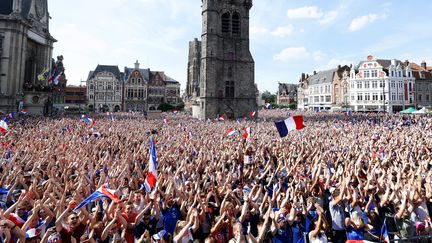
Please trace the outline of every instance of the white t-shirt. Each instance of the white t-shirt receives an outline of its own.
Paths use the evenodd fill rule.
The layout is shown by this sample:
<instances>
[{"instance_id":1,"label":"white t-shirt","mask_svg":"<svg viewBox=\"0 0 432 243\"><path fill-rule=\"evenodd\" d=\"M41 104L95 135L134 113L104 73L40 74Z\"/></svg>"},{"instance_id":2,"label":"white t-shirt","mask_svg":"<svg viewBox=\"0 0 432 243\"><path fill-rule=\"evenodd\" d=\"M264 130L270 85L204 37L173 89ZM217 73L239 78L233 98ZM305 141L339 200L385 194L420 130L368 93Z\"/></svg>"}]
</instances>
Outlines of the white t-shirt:
<instances>
[{"instance_id":1,"label":"white t-shirt","mask_svg":"<svg viewBox=\"0 0 432 243\"><path fill-rule=\"evenodd\" d=\"M312 235L311 233L313 232L309 232L308 236L309 240L310 243L328 243L327 238L324 231L321 230L320 233L321 231L321 237L316 236L314 240L312 239Z\"/></svg>"}]
</instances>

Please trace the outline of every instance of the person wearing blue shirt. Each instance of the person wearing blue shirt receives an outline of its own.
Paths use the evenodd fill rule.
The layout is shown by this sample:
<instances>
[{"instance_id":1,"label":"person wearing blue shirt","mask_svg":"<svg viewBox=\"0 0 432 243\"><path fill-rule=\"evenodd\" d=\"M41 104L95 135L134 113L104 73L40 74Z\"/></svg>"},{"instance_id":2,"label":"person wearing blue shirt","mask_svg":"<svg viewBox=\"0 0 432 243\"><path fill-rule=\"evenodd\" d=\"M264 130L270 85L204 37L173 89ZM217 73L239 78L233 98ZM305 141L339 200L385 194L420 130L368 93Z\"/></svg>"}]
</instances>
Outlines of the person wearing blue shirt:
<instances>
[{"instance_id":1,"label":"person wearing blue shirt","mask_svg":"<svg viewBox=\"0 0 432 243\"><path fill-rule=\"evenodd\" d=\"M277 219L273 219L273 222L271 228L272 242L274 243L278 243L293 242L293 238L291 229L288 226L287 221L284 215L280 213Z\"/></svg>"},{"instance_id":2,"label":"person wearing blue shirt","mask_svg":"<svg viewBox=\"0 0 432 243\"><path fill-rule=\"evenodd\" d=\"M169 196L166 200L164 200L162 213L163 217L164 230L165 230L172 235L173 235L176 227L177 221L182 219L182 215L180 210L182 197L178 197L177 201L174 201L174 200L173 196ZM177 194L182 195L181 193L177 193Z\"/></svg>"}]
</instances>

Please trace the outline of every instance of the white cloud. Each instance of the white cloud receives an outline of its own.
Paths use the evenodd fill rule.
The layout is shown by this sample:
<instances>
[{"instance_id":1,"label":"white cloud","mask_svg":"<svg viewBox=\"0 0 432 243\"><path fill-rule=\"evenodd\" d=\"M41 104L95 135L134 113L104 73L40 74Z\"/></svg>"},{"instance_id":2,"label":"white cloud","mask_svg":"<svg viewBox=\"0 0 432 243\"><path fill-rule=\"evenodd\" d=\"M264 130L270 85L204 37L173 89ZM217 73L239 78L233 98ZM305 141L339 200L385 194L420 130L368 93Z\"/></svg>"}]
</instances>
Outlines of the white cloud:
<instances>
[{"instance_id":1,"label":"white cloud","mask_svg":"<svg viewBox=\"0 0 432 243\"><path fill-rule=\"evenodd\" d=\"M250 31L251 35L255 35L266 34L269 32L267 28L261 26L253 25L250 27Z\"/></svg>"},{"instance_id":2,"label":"white cloud","mask_svg":"<svg viewBox=\"0 0 432 243\"><path fill-rule=\"evenodd\" d=\"M280 37L284 37L288 36L292 34L294 30L294 27L292 25L288 25L286 26L282 26L275 29L271 34L274 36Z\"/></svg>"},{"instance_id":3,"label":"white cloud","mask_svg":"<svg viewBox=\"0 0 432 243\"><path fill-rule=\"evenodd\" d=\"M287 13L287 16L292 19L301 18L320 18L324 15L322 11L320 10L315 6L306 6L302 7L293 9L289 9Z\"/></svg>"},{"instance_id":4,"label":"white cloud","mask_svg":"<svg viewBox=\"0 0 432 243\"><path fill-rule=\"evenodd\" d=\"M380 15L376 14L367 14L369 15L360 16L353 19L349 27L349 30L352 31L356 31L363 28L379 19L384 19L388 16L385 14Z\"/></svg>"},{"instance_id":5,"label":"white cloud","mask_svg":"<svg viewBox=\"0 0 432 243\"><path fill-rule=\"evenodd\" d=\"M337 10L333 10L335 11L330 11L324 14L323 18L319 21L321 25L326 25L332 23L339 15L339 11Z\"/></svg>"},{"instance_id":6,"label":"white cloud","mask_svg":"<svg viewBox=\"0 0 432 243\"><path fill-rule=\"evenodd\" d=\"M273 56L273 59L279 61L288 61L293 60L304 59L309 58L310 54L306 49L306 48L302 46L303 47L293 47L287 48L283 50L279 53Z\"/></svg>"},{"instance_id":7,"label":"white cloud","mask_svg":"<svg viewBox=\"0 0 432 243\"><path fill-rule=\"evenodd\" d=\"M312 55L314 60L317 61L319 61L326 57L326 54L321 51L315 51Z\"/></svg>"},{"instance_id":8,"label":"white cloud","mask_svg":"<svg viewBox=\"0 0 432 243\"><path fill-rule=\"evenodd\" d=\"M332 58L325 64L321 65L317 67L316 68L317 71L323 71L331 69L337 68L339 64L340 65L342 66L345 65L349 65L353 62L347 60L341 59Z\"/></svg>"}]
</instances>

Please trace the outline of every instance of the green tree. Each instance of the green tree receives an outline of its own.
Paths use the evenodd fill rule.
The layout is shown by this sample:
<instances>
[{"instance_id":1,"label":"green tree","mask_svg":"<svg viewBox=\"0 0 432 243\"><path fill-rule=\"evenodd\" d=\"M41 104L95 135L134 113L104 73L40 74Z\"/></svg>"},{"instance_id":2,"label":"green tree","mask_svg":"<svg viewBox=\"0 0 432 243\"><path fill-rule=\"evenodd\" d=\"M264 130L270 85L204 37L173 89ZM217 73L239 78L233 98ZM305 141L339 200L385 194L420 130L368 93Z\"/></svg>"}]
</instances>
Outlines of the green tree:
<instances>
[{"instance_id":1,"label":"green tree","mask_svg":"<svg viewBox=\"0 0 432 243\"><path fill-rule=\"evenodd\" d=\"M175 110L182 111L184 110L185 105L183 101L181 101L175 105L174 108Z\"/></svg>"},{"instance_id":2,"label":"green tree","mask_svg":"<svg viewBox=\"0 0 432 243\"><path fill-rule=\"evenodd\" d=\"M276 95L269 92L270 91L265 91L262 93L262 97L261 98L267 102L270 103L276 103Z\"/></svg>"},{"instance_id":3,"label":"green tree","mask_svg":"<svg viewBox=\"0 0 432 243\"><path fill-rule=\"evenodd\" d=\"M170 104L166 103L162 103L158 106L158 110L162 111L163 112L169 111L173 110L174 107Z\"/></svg>"}]
</instances>

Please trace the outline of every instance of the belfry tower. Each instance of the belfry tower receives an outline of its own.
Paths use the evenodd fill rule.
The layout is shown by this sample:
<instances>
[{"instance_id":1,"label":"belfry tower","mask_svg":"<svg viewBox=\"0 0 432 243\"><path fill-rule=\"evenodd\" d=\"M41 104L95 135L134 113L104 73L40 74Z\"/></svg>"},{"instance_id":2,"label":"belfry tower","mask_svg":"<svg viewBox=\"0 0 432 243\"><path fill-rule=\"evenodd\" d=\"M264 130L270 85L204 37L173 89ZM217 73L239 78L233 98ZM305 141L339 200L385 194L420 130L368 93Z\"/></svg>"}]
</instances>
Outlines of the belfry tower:
<instances>
[{"instance_id":1,"label":"belfry tower","mask_svg":"<svg viewBox=\"0 0 432 243\"><path fill-rule=\"evenodd\" d=\"M252 6L252 0L202 0L202 35L200 81L199 113L197 117L204 118L214 118L218 115L225 115L229 118L236 118L246 116L248 112L257 110L256 97L256 88L254 84L254 61L250 52L249 35L249 12Z\"/></svg>"}]
</instances>

